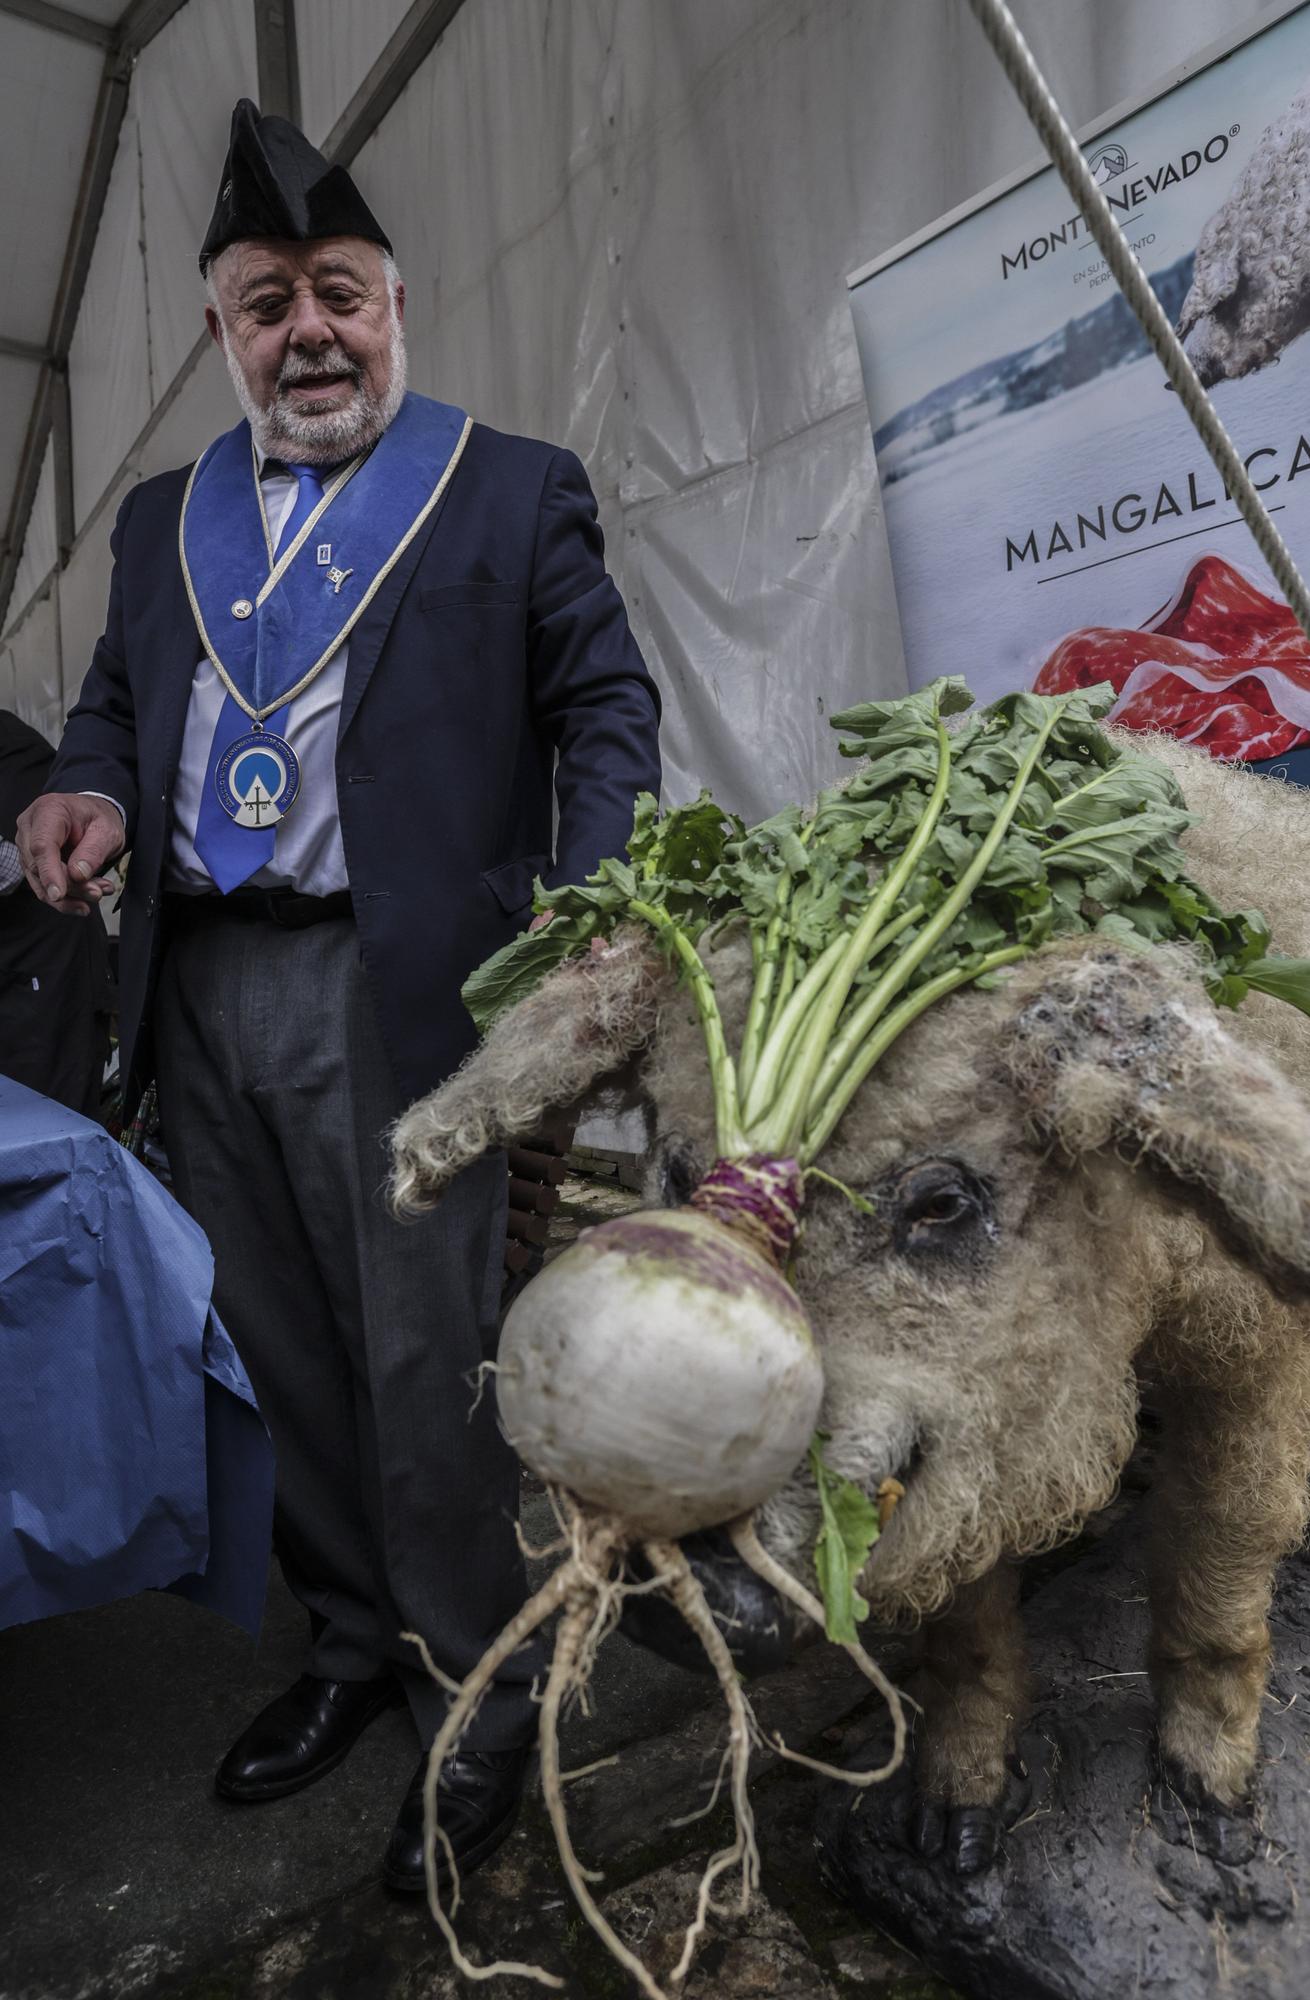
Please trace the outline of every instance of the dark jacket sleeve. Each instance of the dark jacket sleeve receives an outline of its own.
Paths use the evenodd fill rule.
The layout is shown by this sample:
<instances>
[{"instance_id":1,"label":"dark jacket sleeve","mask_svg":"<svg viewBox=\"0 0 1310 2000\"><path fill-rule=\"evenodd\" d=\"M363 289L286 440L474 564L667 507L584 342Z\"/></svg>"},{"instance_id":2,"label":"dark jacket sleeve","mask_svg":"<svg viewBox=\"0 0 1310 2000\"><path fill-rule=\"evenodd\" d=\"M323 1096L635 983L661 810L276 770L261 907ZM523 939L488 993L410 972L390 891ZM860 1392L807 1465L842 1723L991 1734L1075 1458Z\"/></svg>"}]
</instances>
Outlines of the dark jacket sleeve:
<instances>
[{"instance_id":1,"label":"dark jacket sleeve","mask_svg":"<svg viewBox=\"0 0 1310 2000\"><path fill-rule=\"evenodd\" d=\"M535 719L557 748L556 792L559 810L556 861L547 885L580 881L606 856L623 854L631 832L635 797L643 789L658 794L660 779L658 736L660 700L630 629L621 596L606 571L596 503L584 469L573 452L556 451L544 479L536 537L528 617L529 662Z\"/></svg>"},{"instance_id":2,"label":"dark jacket sleeve","mask_svg":"<svg viewBox=\"0 0 1310 2000\"><path fill-rule=\"evenodd\" d=\"M41 734L10 711L0 710L0 839L14 841L17 819L45 788L46 777L54 756L52 747Z\"/></svg>"},{"instance_id":3,"label":"dark jacket sleeve","mask_svg":"<svg viewBox=\"0 0 1310 2000\"><path fill-rule=\"evenodd\" d=\"M70 712L51 772L44 788L46 792L99 792L115 800L126 814L126 847L131 847L136 824L138 793L135 711L124 658L121 556L129 515L139 489L135 486L123 500L110 541L114 559L106 625L96 648L78 700Z\"/></svg>"}]
</instances>

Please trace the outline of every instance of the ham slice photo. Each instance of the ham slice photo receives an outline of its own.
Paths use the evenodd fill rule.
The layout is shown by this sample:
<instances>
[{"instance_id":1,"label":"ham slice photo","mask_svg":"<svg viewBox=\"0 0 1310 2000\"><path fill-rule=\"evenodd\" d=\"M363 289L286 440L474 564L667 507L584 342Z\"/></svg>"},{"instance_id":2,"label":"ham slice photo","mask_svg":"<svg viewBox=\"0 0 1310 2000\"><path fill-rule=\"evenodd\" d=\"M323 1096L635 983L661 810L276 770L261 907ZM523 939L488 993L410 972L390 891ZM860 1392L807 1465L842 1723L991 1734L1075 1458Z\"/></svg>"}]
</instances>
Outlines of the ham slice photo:
<instances>
[{"instance_id":1,"label":"ham slice photo","mask_svg":"<svg viewBox=\"0 0 1310 2000\"><path fill-rule=\"evenodd\" d=\"M1036 693L1053 694L1110 681L1119 697L1109 719L1127 728L1164 731L1226 760L1255 761L1282 755L1310 741L1310 644L1286 603L1268 593L1236 566L1213 554L1194 562L1176 595L1139 628L1085 627L1064 636L1046 659L1033 684Z\"/></svg>"}]
</instances>

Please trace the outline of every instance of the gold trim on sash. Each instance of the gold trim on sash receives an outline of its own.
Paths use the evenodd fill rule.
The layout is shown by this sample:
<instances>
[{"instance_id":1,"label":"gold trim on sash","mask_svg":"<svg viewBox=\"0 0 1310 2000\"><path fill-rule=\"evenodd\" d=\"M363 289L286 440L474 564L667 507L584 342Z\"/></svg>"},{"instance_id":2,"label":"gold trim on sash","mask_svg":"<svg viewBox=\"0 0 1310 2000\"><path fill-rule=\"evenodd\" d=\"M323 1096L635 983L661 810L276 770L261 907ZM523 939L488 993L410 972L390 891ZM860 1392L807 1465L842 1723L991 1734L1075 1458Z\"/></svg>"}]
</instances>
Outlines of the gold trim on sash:
<instances>
[{"instance_id":1,"label":"gold trim on sash","mask_svg":"<svg viewBox=\"0 0 1310 2000\"><path fill-rule=\"evenodd\" d=\"M179 557L189 604L205 651L225 689L245 715L258 725L268 715L298 698L318 676L349 635L354 626L443 495L462 457L474 420L466 416L463 429L437 485L390 556L375 575L366 592L320 657L296 684L258 710L249 703L228 674L211 641L198 604L186 556L184 531L187 510L194 482L204 459L203 453L190 472L180 511L178 537ZM261 605L306 541L325 509L368 454L361 454L338 474L295 538L275 564L256 601ZM267 517L264 534L268 540Z\"/></svg>"}]
</instances>

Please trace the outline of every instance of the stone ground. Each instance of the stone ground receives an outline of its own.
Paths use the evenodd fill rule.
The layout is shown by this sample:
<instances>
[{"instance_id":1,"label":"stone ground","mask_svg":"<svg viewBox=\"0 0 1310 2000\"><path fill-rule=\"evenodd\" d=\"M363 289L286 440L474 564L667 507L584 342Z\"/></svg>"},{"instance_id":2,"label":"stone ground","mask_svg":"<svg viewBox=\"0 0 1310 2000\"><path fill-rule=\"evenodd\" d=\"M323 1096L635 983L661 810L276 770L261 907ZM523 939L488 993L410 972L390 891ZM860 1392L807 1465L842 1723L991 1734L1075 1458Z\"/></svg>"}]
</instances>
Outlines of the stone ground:
<instances>
[{"instance_id":1,"label":"stone ground","mask_svg":"<svg viewBox=\"0 0 1310 2000\"><path fill-rule=\"evenodd\" d=\"M260 1646L178 1599L160 1593L0 1635L0 2000L441 2000L476 1993L498 2000L538 1990L518 1980L461 1981L423 1907L387 1895L376 1878L380 1854L417 1750L404 1714L383 1715L340 1769L302 1795L254 1809L225 1806L210 1793L211 1770L244 1721L298 1672L303 1615L275 1578ZM669 1822L705 1803L722 1746L721 1714L705 1683L614 1638L601 1654L591 1717L573 1716L566 1731L565 1767L602 1766L569 1787L581 1857L605 1866L604 1902L615 1926L659 1975L670 1970L701 1865L723 1834L722 1812L679 1829ZM950 1991L823 1884L814 1835L822 1783L763 1756L753 1786L765 1890L748 1920L716 1923L684 1990L688 2000L839 2000L951 2000ZM628 1985L579 1920L559 1870L539 1798L532 1798L508 1847L468 1885L459 1925L472 1956L532 1958L557 1971L576 2000L618 2000ZM785 1675L751 1690L762 1722L796 1745L839 1757L874 1726L874 1706L843 1656L818 1650ZM568 1181L552 1247L631 1201L616 1182ZM524 1511L530 1540L548 1539L546 1502L529 1492Z\"/></svg>"},{"instance_id":2,"label":"stone ground","mask_svg":"<svg viewBox=\"0 0 1310 2000\"><path fill-rule=\"evenodd\" d=\"M824 1876L852 1907L876 1912L982 2000L1301 2000L1310 1992L1310 1930L1303 1917L1310 1894L1310 1715L1310 1558L1305 1551L1282 1564L1271 1619L1272 1669L1263 1709L1253 1810L1221 1822L1183 1799L1156 1767L1154 1712L1145 1672L1148 1621L1145 1540L1140 1509L1128 1494L1108 1529L1064 1568L1048 1567L1024 1603L1034 1699L1022 1725L1003 1814L1009 1833L1000 1866L963 1881L907 1852L902 1833L908 1773L865 1797L858 1812L834 1785L824 1794L814 1826ZM854 1762L866 1762L878 1743L858 1743L847 1736Z\"/></svg>"}]
</instances>

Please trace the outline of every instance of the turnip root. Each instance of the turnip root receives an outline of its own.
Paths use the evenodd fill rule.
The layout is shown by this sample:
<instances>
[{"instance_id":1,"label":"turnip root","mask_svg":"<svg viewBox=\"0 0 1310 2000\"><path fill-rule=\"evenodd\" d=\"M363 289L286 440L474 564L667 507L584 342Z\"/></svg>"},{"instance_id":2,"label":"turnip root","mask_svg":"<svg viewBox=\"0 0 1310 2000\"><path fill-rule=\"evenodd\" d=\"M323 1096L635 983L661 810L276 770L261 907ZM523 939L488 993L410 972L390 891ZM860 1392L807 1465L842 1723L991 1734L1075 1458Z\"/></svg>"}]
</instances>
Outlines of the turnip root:
<instances>
[{"instance_id":1,"label":"turnip root","mask_svg":"<svg viewBox=\"0 0 1310 2000\"><path fill-rule=\"evenodd\" d=\"M458 1874L439 1820L440 1765L460 1741L500 1666L547 1618L560 1616L540 1720L543 1791L566 1875L583 1914L650 2000L666 2000L662 1990L606 1922L570 1843L559 1764L558 1724L565 1701L584 1695L597 1647L617 1622L624 1598L638 1591L664 1591L700 1638L731 1717L728 1754L735 1839L709 1861L673 1982L685 1976L706 1923L716 1881L732 1873L743 1913L758 1880L759 1864L747 1787L751 1751L760 1736L730 1653L676 1537L728 1521L743 1559L776 1582L776 1569L753 1536L752 1513L795 1470L815 1430L823 1377L806 1314L782 1272L795 1237L803 1180L796 1161L750 1158L716 1163L682 1212L641 1213L590 1229L521 1294L505 1323L496 1389L507 1433L526 1465L549 1484L565 1533L566 1560L505 1631L457 1693L430 1754L426 1783L426 1869L430 1904L460 1970L475 1980L513 1972L558 1986L555 1976L522 1964L475 1965L461 1952L451 1921L458 1903ZM842 1775L859 1784L875 1783L899 1762L905 1735L898 1697L875 1665L853 1641L847 1648L891 1704L895 1740L884 1770ZM784 1594L822 1627L825 1608L788 1577ZM651 1572L643 1584L627 1580L624 1558L640 1550ZM453 1883L450 1911L441 1901L441 1859Z\"/></svg>"}]
</instances>

